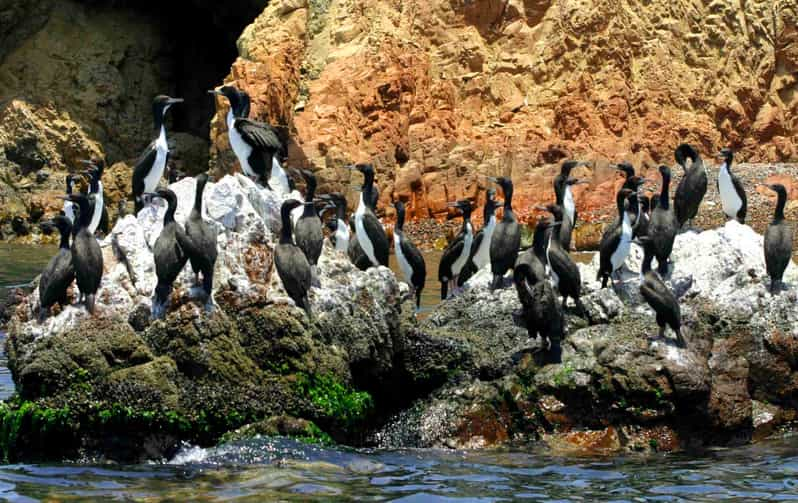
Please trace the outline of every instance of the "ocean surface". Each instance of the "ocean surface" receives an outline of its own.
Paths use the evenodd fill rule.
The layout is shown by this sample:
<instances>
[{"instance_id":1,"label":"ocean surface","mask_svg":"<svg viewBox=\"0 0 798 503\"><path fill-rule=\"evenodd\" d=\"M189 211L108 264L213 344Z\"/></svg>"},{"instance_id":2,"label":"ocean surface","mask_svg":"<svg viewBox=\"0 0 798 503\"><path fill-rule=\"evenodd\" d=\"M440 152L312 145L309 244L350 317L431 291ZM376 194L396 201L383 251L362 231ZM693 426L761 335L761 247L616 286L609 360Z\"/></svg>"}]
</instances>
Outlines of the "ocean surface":
<instances>
[{"instance_id":1,"label":"ocean surface","mask_svg":"<svg viewBox=\"0 0 798 503\"><path fill-rule=\"evenodd\" d=\"M82 463L0 465L0 501L249 501L341 501L350 500L419 502L468 501L615 501L619 502L674 501L798 501L798 434L744 447L665 455L600 457L554 457L534 444L524 449L471 452L443 450L358 450L341 447L320 447L280 438L259 438L206 449L186 444L174 458L137 465ZM0 245L0 300L8 287L28 284L47 262L55 248ZM430 253L425 310L438 300L437 254ZM4 354L0 355L0 397L6 398L14 391Z\"/></svg>"}]
</instances>

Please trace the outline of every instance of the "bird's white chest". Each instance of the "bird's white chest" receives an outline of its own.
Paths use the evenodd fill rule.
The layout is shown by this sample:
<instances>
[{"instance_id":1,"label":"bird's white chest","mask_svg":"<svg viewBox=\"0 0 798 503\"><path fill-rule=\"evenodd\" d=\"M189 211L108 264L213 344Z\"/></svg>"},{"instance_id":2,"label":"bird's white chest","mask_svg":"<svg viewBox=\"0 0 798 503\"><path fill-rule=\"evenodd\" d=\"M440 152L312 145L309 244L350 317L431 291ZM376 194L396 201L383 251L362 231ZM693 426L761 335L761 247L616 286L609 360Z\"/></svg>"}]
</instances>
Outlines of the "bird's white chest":
<instances>
[{"instance_id":1,"label":"bird's white chest","mask_svg":"<svg viewBox=\"0 0 798 503\"><path fill-rule=\"evenodd\" d=\"M273 189L277 188L284 193L288 193L291 191L287 175L275 155L272 159L272 165L269 180L269 184Z\"/></svg>"},{"instance_id":2,"label":"bird's white chest","mask_svg":"<svg viewBox=\"0 0 798 503\"><path fill-rule=\"evenodd\" d=\"M490 266L490 245L493 233L496 226L496 217L492 215L489 221L483 231L479 248L476 253L473 260L476 267L479 270L486 266Z\"/></svg>"},{"instance_id":3,"label":"bird's white chest","mask_svg":"<svg viewBox=\"0 0 798 503\"><path fill-rule=\"evenodd\" d=\"M231 147L239 161L241 168L245 175L252 177L254 177L255 173L250 166L248 160L252 151L252 147L245 142L240 134L235 127L235 119L229 110L227 117L228 134Z\"/></svg>"},{"instance_id":4,"label":"bird's white chest","mask_svg":"<svg viewBox=\"0 0 798 503\"><path fill-rule=\"evenodd\" d=\"M620 268L624 263L630 251L633 231L629 218L628 213L624 213L621 228L621 234L619 244L613 252L611 256L611 262L614 271Z\"/></svg>"},{"instance_id":5,"label":"bird's white chest","mask_svg":"<svg viewBox=\"0 0 798 503\"><path fill-rule=\"evenodd\" d=\"M565 214L569 217L572 226L574 224L575 216L575 203L572 191L570 186L566 185L564 192L563 205Z\"/></svg>"},{"instance_id":6,"label":"bird's white chest","mask_svg":"<svg viewBox=\"0 0 798 503\"><path fill-rule=\"evenodd\" d=\"M342 220L338 218L335 234L335 246L336 250L341 251L345 253L348 251L350 236L349 228L347 224Z\"/></svg>"},{"instance_id":7,"label":"bird's white chest","mask_svg":"<svg viewBox=\"0 0 798 503\"><path fill-rule=\"evenodd\" d=\"M366 206L364 202L362 193L361 192L358 208L355 214L355 227L358 243L366 255L374 266L380 265L376 258L373 245L365 229L363 220L366 210Z\"/></svg>"},{"instance_id":8,"label":"bird's white chest","mask_svg":"<svg viewBox=\"0 0 798 503\"><path fill-rule=\"evenodd\" d=\"M63 207L64 215L69 219L70 223L74 224L75 218L75 214L74 203L70 201L65 201Z\"/></svg>"},{"instance_id":9,"label":"bird's white chest","mask_svg":"<svg viewBox=\"0 0 798 503\"><path fill-rule=\"evenodd\" d=\"M94 196L94 210L90 224L89 231L93 234L97 229L99 225L101 218L103 210L104 205L103 192L103 186L100 180L97 185L99 186L98 191Z\"/></svg>"},{"instance_id":10,"label":"bird's white chest","mask_svg":"<svg viewBox=\"0 0 798 503\"><path fill-rule=\"evenodd\" d=\"M742 207L742 201L735 188L729 171L725 162L720 169L718 181L720 195L724 212L729 218L735 218Z\"/></svg>"},{"instance_id":11,"label":"bird's white chest","mask_svg":"<svg viewBox=\"0 0 798 503\"><path fill-rule=\"evenodd\" d=\"M459 275L470 256L473 242L473 230L471 224L467 222L466 227L466 231L463 242L463 248L461 254L455 261L452 266L452 271L455 276Z\"/></svg>"},{"instance_id":12,"label":"bird's white chest","mask_svg":"<svg viewBox=\"0 0 798 503\"><path fill-rule=\"evenodd\" d=\"M165 127L162 125L160 133L155 143L156 157L152 167L144 178L145 192L154 192L157 188L158 184L162 177L165 169L168 154L169 150L166 135Z\"/></svg>"},{"instance_id":13,"label":"bird's white chest","mask_svg":"<svg viewBox=\"0 0 798 503\"><path fill-rule=\"evenodd\" d=\"M400 234L395 232L394 235L394 241L396 258L404 277L407 284L412 286L412 280L413 270L409 262L405 256L402 250L401 243L401 238Z\"/></svg>"}]
</instances>

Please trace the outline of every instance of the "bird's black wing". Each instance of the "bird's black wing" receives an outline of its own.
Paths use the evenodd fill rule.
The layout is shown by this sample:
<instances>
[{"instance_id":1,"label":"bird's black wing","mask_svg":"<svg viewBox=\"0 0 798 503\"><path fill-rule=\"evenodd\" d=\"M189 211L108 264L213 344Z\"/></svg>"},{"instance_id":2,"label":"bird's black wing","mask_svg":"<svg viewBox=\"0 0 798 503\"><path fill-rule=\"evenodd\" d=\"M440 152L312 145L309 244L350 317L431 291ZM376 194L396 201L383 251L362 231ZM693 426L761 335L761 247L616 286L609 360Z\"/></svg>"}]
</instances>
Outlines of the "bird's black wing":
<instances>
[{"instance_id":1,"label":"bird's black wing","mask_svg":"<svg viewBox=\"0 0 798 503\"><path fill-rule=\"evenodd\" d=\"M152 142L144 151L136 162L133 169L132 184L133 195L137 197L143 193L145 188L144 181L147 174L148 174L156 159L157 153L155 142Z\"/></svg>"},{"instance_id":2,"label":"bird's black wing","mask_svg":"<svg viewBox=\"0 0 798 503\"><path fill-rule=\"evenodd\" d=\"M738 194L740 194L742 201L742 205L740 209L737 214L737 218L742 222L744 222L747 214L747 196L743 186L738 177L734 175L731 176L732 183L734 187Z\"/></svg>"},{"instance_id":3,"label":"bird's black wing","mask_svg":"<svg viewBox=\"0 0 798 503\"><path fill-rule=\"evenodd\" d=\"M243 118L240 118L235 121L234 126L237 131L248 144L254 148L265 151L278 152L282 152L283 145L275 129L271 126L267 124Z\"/></svg>"},{"instance_id":4,"label":"bird's black wing","mask_svg":"<svg viewBox=\"0 0 798 503\"><path fill-rule=\"evenodd\" d=\"M75 278L75 274L71 258L71 252L67 250L59 250L58 254L52 258L48 265L42 274L39 285L40 295L40 304L44 307L48 307L65 297L66 290L71 285Z\"/></svg>"},{"instance_id":5,"label":"bird's black wing","mask_svg":"<svg viewBox=\"0 0 798 503\"><path fill-rule=\"evenodd\" d=\"M764 241L766 268L770 277L775 278L780 280L789 263L791 257L793 232L792 228L788 224L772 225L771 223L766 231Z\"/></svg>"},{"instance_id":6,"label":"bird's black wing","mask_svg":"<svg viewBox=\"0 0 798 503\"><path fill-rule=\"evenodd\" d=\"M620 225L615 225L615 222L603 235L599 246L600 260L600 273L611 273L613 269L611 261L611 257L613 253L617 248L620 242L622 234Z\"/></svg>"},{"instance_id":7,"label":"bird's black wing","mask_svg":"<svg viewBox=\"0 0 798 503\"><path fill-rule=\"evenodd\" d=\"M388 261L390 244L384 229L382 225L373 213L367 211L363 216L363 225L367 235L371 240L375 257L380 265L388 266Z\"/></svg>"},{"instance_id":8,"label":"bird's black wing","mask_svg":"<svg viewBox=\"0 0 798 503\"><path fill-rule=\"evenodd\" d=\"M452 278L452 266L457 259L462 253L464 246L464 240L462 239L455 238L444 250L440 260L438 277L441 282L453 279Z\"/></svg>"},{"instance_id":9,"label":"bird's black wing","mask_svg":"<svg viewBox=\"0 0 798 503\"><path fill-rule=\"evenodd\" d=\"M400 241L400 243L402 253L413 269L413 272L411 280L415 289L423 288L426 277L426 268L425 261L422 254L414 244L405 238Z\"/></svg>"}]
</instances>

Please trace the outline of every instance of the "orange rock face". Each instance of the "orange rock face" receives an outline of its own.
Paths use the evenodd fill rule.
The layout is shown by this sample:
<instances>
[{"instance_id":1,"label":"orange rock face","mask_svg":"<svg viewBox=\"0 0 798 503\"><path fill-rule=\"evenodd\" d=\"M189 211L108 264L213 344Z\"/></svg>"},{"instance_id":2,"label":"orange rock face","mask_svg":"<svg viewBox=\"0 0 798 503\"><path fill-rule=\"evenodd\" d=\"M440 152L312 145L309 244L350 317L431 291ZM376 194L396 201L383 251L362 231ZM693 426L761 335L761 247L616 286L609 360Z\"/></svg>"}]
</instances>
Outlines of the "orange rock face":
<instances>
[{"instance_id":1,"label":"orange rock face","mask_svg":"<svg viewBox=\"0 0 798 503\"><path fill-rule=\"evenodd\" d=\"M593 168L576 174L592 180L578 199L585 220L612 212L615 175L607 163L627 160L650 172L660 163L672 164L674 146L684 141L694 144L708 157L724 145L737 149L739 162L795 161L798 151L798 7L789 2L751 1L740 5L692 0L657 0L629 8L621 2L560 0L481 0L429 1L335 0L308 4L306 0L281 0L273 2L239 39L240 56L227 80L251 92L255 117L291 127L289 165L314 167L322 181L321 188L345 188L356 181L340 166L353 161L374 162L384 204L393 198L408 201L412 218L445 217L445 203L462 197L483 198L487 175L513 176L516 186L516 206L524 216L533 205L553 199L551 181L562 158L581 158L595 161ZM222 103L212 128L212 157L219 171L235 170L235 160L227 147Z\"/></svg>"}]
</instances>

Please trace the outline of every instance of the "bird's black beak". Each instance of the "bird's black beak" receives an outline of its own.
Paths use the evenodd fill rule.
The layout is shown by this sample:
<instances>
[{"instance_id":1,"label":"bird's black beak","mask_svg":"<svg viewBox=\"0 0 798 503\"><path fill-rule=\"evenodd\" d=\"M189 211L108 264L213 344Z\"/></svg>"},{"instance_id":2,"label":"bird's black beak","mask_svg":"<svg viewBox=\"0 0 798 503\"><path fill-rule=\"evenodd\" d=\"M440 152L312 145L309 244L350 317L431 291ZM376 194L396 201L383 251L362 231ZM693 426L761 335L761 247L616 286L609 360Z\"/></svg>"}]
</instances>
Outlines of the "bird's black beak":
<instances>
[{"instance_id":1,"label":"bird's black beak","mask_svg":"<svg viewBox=\"0 0 798 503\"><path fill-rule=\"evenodd\" d=\"M580 160L579 162L578 160L575 166L576 167L584 166L588 167L592 165L592 163L588 161L584 161Z\"/></svg>"},{"instance_id":2,"label":"bird's black beak","mask_svg":"<svg viewBox=\"0 0 798 503\"><path fill-rule=\"evenodd\" d=\"M487 176L487 180L493 183L498 183L498 178L489 176L488 178Z\"/></svg>"},{"instance_id":3,"label":"bird's black beak","mask_svg":"<svg viewBox=\"0 0 798 503\"><path fill-rule=\"evenodd\" d=\"M548 212L548 208L544 206L539 205L535 205L537 206L534 206L534 209L541 211L543 211Z\"/></svg>"},{"instance_id":4,"label":"bird's black beak","mask_svg":"<svg viewBox=\"0 0 798 503\"><path fill-rule=\"evenodd\" d=\"M167 100L167 104L172 105L182 103L184 102L184 99L180 98L170 98Z\"/></svg>"},{"instance_id":5,"label":"bird's black beak","mask_svg":"<svg viewBox=\"0 0 798 503\"><path fill-rule=\"evenodd\" d=\"M162 197L161 195L155 192L146 192L142 194L144 195L153 198L158 198Z\"/></svg>"},{"instance_id":6,"label":"bird's black beak","mask_svg":"<svg viewBox=\"0 0 798 503\"><path fill-rule=\"evenodd\" d=\"M214 89L210 90L207 90L208 94L217 95L223 96L223 93L221 91Z\"/></svg>"},{"instance_id":7,"label":"bird's black beak","mask_svg":"<svg viewBox=\"0 0 798 503\"><path fill-rule=\"evenodd\" d=\"M553 222L549 224L548 223L547 228L553 228L560 227L562 224L562 222Z\"/></svg>"}]
</instances>

